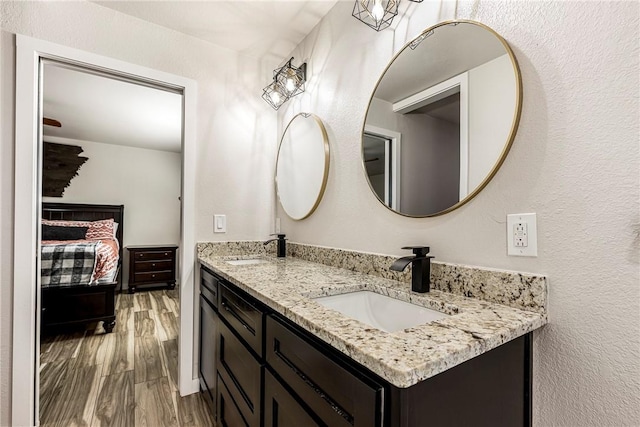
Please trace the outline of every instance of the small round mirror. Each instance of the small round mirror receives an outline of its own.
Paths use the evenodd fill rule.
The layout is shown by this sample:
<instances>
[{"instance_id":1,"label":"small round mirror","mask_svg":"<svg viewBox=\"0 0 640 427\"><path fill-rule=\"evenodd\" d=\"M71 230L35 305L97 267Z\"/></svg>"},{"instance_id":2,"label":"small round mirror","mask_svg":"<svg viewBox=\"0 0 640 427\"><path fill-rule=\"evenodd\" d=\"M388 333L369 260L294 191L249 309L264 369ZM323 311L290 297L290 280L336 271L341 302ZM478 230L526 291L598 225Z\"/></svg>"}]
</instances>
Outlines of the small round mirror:
<instances>
[{"instance_id":1,"label":"small round mirror","mask_svg":"<svg viewBox=\"0 0 640 427\"><path fill-rule=\"evenodd\" d=\"M288 216L296 220L305 219L313 213L321 201L327 182L329 167L329 145L326 130L320 118L315 115L306 113L301 113L293 117L286 128L279 145L276 168L276 182L277 192L281 205Z\"/></svg>"},{"instance_id":2,"label":"small round mirror","mask_svg":"<svg viewBox=\"0 0 640 427\"><path fill-rule=\"evenodd\" d=\"M473 21L448 21L427 29L403 48L392 60L379 80L370 100L363 129L362 150L364 168L372 191L386 207L404 216L421 217L441 215L462 206L482 190L495 174L507 155L515 135L521 112L521 78L516 60L506 41L489 27Z\"/></svg>"}]
</instances>

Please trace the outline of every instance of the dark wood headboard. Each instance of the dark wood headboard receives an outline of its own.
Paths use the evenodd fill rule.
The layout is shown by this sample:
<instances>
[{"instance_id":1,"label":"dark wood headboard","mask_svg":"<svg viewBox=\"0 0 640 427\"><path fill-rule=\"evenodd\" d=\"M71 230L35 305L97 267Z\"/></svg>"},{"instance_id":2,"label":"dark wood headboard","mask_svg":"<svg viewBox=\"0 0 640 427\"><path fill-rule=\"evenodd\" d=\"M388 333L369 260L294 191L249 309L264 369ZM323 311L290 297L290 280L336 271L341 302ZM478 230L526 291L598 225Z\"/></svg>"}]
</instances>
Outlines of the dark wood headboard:
<instances>
[{"instance_id":1,"label":"dark wood headboard","mask_svg":"<svg viewBox=\"0 0 640 427\"><path fill-rule=\"evenodd\" d=\"M120 289L122 285L122 265L124 245L123 244L123 235L124 205L108 205L86 204L60 203L52 203L42 202L42 218L50 220L89 221L93 221L112 218L119 224L116 233L116 237L119 243L119 263L118 282Z\"/></svg>"}]
</instances>

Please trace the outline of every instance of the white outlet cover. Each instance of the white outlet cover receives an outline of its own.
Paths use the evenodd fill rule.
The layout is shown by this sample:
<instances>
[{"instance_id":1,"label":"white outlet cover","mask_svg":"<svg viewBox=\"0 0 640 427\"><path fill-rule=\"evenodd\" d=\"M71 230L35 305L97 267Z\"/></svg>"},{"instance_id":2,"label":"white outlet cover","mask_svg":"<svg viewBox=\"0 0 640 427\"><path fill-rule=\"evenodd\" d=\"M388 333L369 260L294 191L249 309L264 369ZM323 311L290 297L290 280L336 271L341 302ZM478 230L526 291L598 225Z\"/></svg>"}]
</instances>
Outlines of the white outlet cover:
<instances>
[{"instance_id":1,"label":"white outlet cover","mask_svg":"<svg viewBox=\"0 0 640 427\"><path fill-rule=\"evenodd\" d=\"M507 215L507 247L509 256L516 256L537 257L537 222L535 213L526 213L524 214L511 214ZM516 246L516 230L517 224L526 224L526 239L525 237L526 246Z\"/></svg>"}]
</instances>

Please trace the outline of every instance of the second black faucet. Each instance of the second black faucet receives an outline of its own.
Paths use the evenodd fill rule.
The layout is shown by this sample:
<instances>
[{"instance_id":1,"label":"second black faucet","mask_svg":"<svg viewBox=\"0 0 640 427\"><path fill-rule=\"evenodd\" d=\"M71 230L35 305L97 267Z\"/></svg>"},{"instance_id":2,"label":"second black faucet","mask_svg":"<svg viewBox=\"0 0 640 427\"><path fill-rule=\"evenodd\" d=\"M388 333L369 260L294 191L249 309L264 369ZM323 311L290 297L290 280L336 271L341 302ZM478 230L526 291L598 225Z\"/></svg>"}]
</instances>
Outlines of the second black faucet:
<instances>
[{"instance_id":1,"label":"second black faucet","mask_svg":"<svg viewBox=\"0 0 640 427\"><path fill-rule=\"evenodd\" d=\"M286 255L286 238L285 240L286 235L284 234L271 234L271 236L277 236L277 238L268 240L263 243L265 246L269 243L275 241L277 241L277 257L285 257Z\"/></svg>"}]
</instances>

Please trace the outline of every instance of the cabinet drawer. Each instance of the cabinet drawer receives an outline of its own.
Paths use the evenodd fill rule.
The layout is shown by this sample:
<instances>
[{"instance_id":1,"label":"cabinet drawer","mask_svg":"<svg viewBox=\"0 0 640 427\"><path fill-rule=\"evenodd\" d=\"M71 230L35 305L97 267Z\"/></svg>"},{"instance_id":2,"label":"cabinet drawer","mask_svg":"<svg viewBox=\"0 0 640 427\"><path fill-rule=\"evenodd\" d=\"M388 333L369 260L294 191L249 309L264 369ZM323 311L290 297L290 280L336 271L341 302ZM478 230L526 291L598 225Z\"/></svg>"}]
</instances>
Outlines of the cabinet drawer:
<instances>
[{"instance_id":1,"label":"cabinet drawer","mask_svg":"<svg viewBox=\"0 0 640 427\"><path fill-rule=\"evenodd\" d=\"M283 386L272 376L270 372L265 371L265 390L264 427L303 427L323 426L323 424L319 424L295 398L285 390Z\"/></svg>"},{"instance_id":2,"label":"cabinet drawer","mask_svg":"<svg viewBox=\"0 0 640 427\"><path fill-rule=\"evenodd\" d=\"M264 313L258 308L238 293L228 288L225 284L221 284L219 290L220 299L218 308L221 317L225 319L236 332L260 358L263 356L263 339Z\"/></svg>"},{"instance_id":3,"label":"cabinet drawer","mask_svg":"<svg viewBox=\"0 0 640 427\"><path fill-rule=\"evenodd\" d=\"M144 272L140 273L136 272L134 275L134 279L136 283L149 282L159 282L170 281L174 280L174 276L172 271L158 271L156 272Z\"/></svg>"},{"instance_id":4,"label":"cabinet drawer","mask_svg":"<svg viewBox=\"0 0 640 427\"><path fill-rule=\"evenodd\" d=\"M382 425L382 409L383 387L361 373L356 373L353 369L335 361L331 357L282 323L268 315L266 324L267 330L266 358L267 362L283 380L310 408L325 423L333 427L344 426L369 427Z\"/></svg>"},{"instance_id":5,"label":"cabinet drawer","mask_svg":"<svg viewBox=\"0 0 640 427\"><path fill-rule=\"evenodd\" d=\"M167 270L172 270L174 265L174 260L164 260L160 261L154 260L152 261L143 261L135 263L135 268L136 272L156 271Z\"/></svg>"},{"instance_id":6,"label":"cabinet drawer","mask_svg":"<svg viewBox=\"0 0 640 427\"><path fill-rule=\"evenodd\" d=\"M148 251L136 251L134 255L136 260L172 260L174 257L174 251L168 250L152 251L146 250Z\"/></svg>"},{"instance_id":7,"label":"cabinet drawer","mask_svg":"<svg viewBox=\"0 0 640 427\"><path fill-rule=\"evenodd\" d=\"M218 289L219 279L204 268L200 268L200 290L201 296L205 298L213 307L218 308Z\"/></svg>"},{"instance_id":8,"label":"cabinet drawer","mask_svg":"<svg viewBox=\"0 0 640 427\"><path fill-rule=\"evenodd\" d=\"M219 346L217 367L219 376L223 379L233 400L249 426L260 427L260 420L261 389L263 373L263 368L249 350L222 320L219 324Z\"/></svg>"},{"instance_id":9,"label":"cabinet drawer","mask_svg":"<svg viewBox=\"0 0 640 427\"><path fill-rule=\"evenodd\" d=\"M217 422L219 426L228 427L250 427L243 418L239 410L235 404L223 380L218 375L217 382L218 397L217 400L217 413L218 415Z\"/></svg>"}]
</instances>

